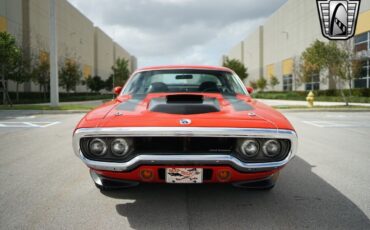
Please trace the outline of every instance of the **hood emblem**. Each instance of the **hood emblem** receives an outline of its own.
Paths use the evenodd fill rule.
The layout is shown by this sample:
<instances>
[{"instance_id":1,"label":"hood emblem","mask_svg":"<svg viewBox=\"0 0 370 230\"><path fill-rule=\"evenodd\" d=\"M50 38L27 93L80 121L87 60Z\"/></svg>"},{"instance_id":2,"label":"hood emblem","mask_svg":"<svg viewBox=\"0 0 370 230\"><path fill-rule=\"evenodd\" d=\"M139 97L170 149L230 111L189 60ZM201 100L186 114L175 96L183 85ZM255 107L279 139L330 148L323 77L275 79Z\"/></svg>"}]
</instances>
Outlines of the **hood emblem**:
<instances>
[{"instance_id":1,"label":"hood emblem","mask_svg":"<svg viewBox=\"0 0 370 230\"><path fill-rule=\"evenodd\" d=\"M178 122L182 125L187 125L191 124L191 120L189 119L182 119Z\"/></svg>"}]
</instances>

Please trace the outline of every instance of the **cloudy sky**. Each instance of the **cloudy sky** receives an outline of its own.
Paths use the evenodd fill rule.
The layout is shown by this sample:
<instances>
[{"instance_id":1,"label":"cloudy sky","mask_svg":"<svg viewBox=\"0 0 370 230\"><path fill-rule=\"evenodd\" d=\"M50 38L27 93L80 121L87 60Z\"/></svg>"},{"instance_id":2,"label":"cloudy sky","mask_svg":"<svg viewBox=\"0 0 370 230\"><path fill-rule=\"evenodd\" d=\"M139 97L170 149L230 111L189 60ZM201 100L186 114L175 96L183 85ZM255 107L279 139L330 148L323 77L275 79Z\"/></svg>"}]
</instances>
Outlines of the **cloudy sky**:
<instances>
[{"instance_id":1,"label":"cloudy sky","mask_svg":"<svg viewBox=\"0 0 370 230\"><path fill-rule=\"evenodd\" d=\"M68 0L71 3L108 34L118 43L138 58L138 66L143 66L165 64L205 64L218 65L223 54L257 28L266 18L283 4L287 0Z\"/></svg>"}]
</instances>

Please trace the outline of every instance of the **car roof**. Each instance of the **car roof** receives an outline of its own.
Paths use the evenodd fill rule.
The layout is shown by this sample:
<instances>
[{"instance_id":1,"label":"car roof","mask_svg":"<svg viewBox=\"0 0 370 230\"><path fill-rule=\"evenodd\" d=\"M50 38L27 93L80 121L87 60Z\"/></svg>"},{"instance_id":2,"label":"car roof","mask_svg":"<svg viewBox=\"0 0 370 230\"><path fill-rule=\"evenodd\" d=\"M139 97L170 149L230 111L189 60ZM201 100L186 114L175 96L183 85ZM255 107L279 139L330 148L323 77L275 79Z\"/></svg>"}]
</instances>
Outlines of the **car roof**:
<instances>
[{"instance_id":1,"label":"car roof","mask_svg":"<svg viewBox=\"0 0 370 230\"><path fill-rule=\"evenodd\" d=\"M152 66L140 68L135 71L136 72L154 70L164 70L183 69L191 69L208 70L212 70L223 71L232 72L232 70L228 68L219 66L200 65L163 65L161 66Z\"/></svg>"}]
</instances>

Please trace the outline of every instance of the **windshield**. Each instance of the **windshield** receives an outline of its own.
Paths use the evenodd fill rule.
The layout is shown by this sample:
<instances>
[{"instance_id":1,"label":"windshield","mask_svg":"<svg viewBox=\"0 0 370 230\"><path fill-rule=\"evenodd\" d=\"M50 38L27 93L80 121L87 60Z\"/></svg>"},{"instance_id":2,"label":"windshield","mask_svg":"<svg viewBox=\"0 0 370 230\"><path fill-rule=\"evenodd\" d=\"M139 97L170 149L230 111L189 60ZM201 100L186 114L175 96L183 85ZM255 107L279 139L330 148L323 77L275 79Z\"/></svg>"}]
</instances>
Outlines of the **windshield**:
<instances>
[{"instance_id":1,"label":"windshield","mask_svg":"<svg viewBox=\"0 0 370 230\"><path fill-rule=\"evenodd\" d=\"M205 70L156 70L152 71L148 71L140 72L131 78L124 90L122 94L141 95L145 95L149 93L204 93L202 92L211 93L219 93L226 95L246 94L242 87L243 87L232 73L223 71Z\"/></svg>"}]
</instances>

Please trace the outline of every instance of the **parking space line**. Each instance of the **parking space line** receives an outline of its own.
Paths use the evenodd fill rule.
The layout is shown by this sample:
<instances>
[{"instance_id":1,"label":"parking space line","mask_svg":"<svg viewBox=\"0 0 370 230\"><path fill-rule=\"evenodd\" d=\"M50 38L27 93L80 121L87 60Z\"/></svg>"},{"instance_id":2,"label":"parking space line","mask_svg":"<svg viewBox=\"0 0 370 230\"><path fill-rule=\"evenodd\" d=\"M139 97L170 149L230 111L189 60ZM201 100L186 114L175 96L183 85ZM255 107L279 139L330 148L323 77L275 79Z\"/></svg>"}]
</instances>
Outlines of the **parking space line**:
<instances>
[{"instance_id":1,"label":"parking space line","mask_svg":"<svg viewBox=\"0 0 370 230\"><path fill-rule=\"evenodd\" d=\"M60 123L59 121L51 122L44 122L42 121L38 122L32 121L34 122L0 122L0 128L44 128L52 126Z\"/></svg>"},{"instance_id":2,"label":"parking space line","mask_svg":"<svg viewBox=\"0 0 370 230\"><path fill-rule=\"evenodd\" d=\"M34 127L40 127L38 125L34 124L31 122L23 122L23 124L28 125Z\"/></svg>"},{"instance_id":3,"label":"parking space line","mask_svg":"<svg viewBox=\"0 0 370 230\"><path fill-rule=\"evenodd\" d=\"M57 121L58 122L54 122L41 126L40 127L44 128L55 125L61 123Z\"/></svg>"}]
</instances>

